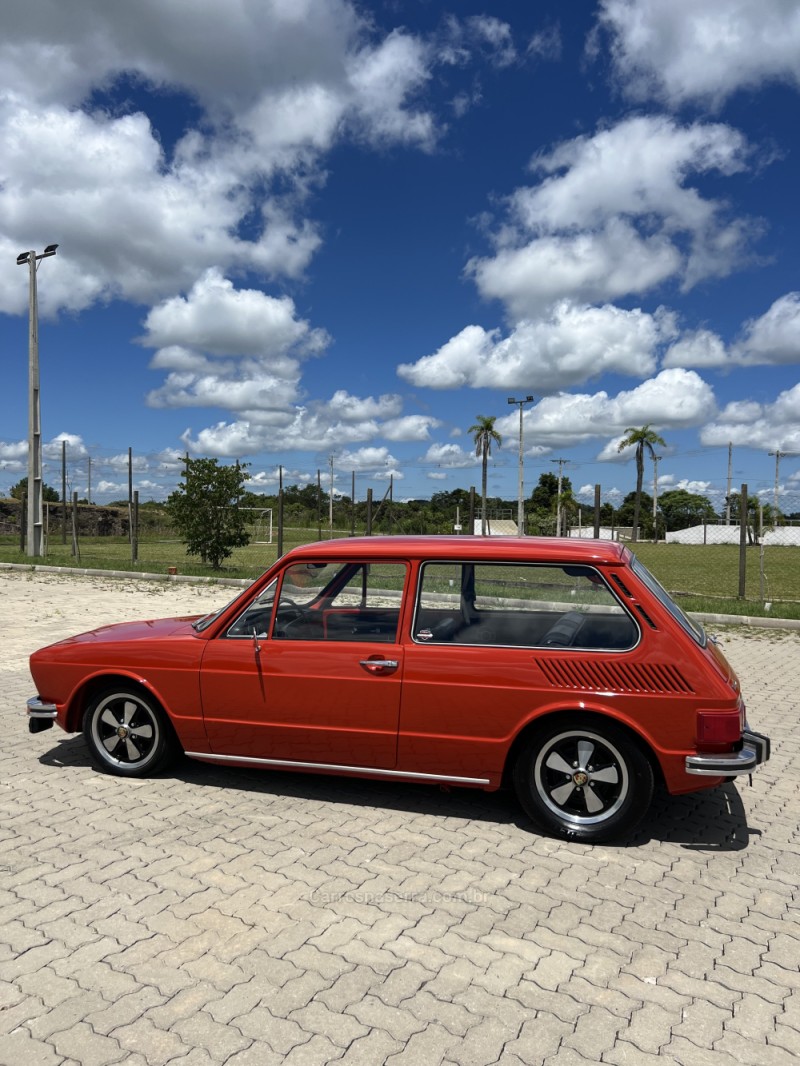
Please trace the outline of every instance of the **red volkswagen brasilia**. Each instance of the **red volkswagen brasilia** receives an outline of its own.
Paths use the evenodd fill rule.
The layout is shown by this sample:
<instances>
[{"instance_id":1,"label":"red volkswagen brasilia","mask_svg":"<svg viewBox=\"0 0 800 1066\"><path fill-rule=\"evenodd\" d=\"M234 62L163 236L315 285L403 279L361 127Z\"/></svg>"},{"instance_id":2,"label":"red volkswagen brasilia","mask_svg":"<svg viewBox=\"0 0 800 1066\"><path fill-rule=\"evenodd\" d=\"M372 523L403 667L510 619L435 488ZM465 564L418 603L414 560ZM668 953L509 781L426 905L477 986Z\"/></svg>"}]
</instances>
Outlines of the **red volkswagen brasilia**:
<instances>
[{"instance_id":1,"label":"red volkswagen brasilia","mask_svg":"<svg viewBox=\"0 0 800 1066\"><path fill-rule=\"evenodd\" d=\"M180 749L192 759L226 764L468 786L493 790L509 782L529 816L546 832L597 843L627 834L646 812L658 777L673 795L714 786L726 779L751 772L769 757L769 739L748 729L738 678L699 624L688 618L626 546L596 540L466 537L370 537L311 544L291 551L227 606L210 616L116 624L61 641L32 655L30 668L39 694L27 703L32 733L57 724L68 732L82 731L99 770L139 778L162 770Z\"/></svg>"}]
</instances>

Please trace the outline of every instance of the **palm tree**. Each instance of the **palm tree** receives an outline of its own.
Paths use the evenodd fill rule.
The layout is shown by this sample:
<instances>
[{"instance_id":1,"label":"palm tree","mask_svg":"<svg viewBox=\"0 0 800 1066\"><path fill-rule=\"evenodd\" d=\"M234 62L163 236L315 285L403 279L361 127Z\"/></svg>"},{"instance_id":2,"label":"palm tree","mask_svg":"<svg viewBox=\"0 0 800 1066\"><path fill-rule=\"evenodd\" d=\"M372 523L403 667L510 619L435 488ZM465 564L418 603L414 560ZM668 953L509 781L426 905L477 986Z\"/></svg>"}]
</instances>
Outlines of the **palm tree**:
<instances>
[{"instance_id":1,"label":"palm tree","mask_svg":"<svg viewBox=\"0 0 800 1066\"><path fill-rule=\"evenodd\" d=\"M494 428L496 416L482 416L478 415L476 424L470 427L468 431L473 436L476 447L475 454L482 457L482 490L481 513L481 532L485 537L487 530L486 512L487 494L487 480L488 458L491 453L492 442L496 442L498 446L502 444L502 437Z\"/></svg>"},{"instance_id":2,"label":"palm tree","mask_svg":"<svg viewBox=\"0 0 800 1066\"><path fill-rule=\"evenodd\" d=\"M629 447L635 446L635 455L637 478L634 505L632 540L637 541L644 468L644 453L646 449L649 453L651 458L655 459L655 445L665 447L666 443L663 438L650 428L650 424L645 424L642 428L628 427L625 432L627 436L621 440L618 446L619 453Z\"/></svg>"}]
</instances>

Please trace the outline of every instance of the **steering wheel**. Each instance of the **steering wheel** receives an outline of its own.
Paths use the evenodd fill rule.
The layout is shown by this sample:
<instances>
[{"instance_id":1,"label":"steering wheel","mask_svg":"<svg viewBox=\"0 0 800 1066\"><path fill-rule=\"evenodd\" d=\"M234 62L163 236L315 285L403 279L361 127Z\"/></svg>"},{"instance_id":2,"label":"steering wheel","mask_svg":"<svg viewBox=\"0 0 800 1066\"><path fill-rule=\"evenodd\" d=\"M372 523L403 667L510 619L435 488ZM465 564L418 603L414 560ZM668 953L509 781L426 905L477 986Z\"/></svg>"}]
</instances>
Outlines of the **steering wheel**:
<instances>
[{"instance_id":1,"label":"steering wheel","mask_svg":"<svg viewBox=\"0 0 800 1066\"><path fill-rule=\"evenodd\" d=\"M282 597L279 603L275 620L275 635L285 635L292 624L302 618L304 614L303 608L289 597Z\"/></svg>"}]
</instances>

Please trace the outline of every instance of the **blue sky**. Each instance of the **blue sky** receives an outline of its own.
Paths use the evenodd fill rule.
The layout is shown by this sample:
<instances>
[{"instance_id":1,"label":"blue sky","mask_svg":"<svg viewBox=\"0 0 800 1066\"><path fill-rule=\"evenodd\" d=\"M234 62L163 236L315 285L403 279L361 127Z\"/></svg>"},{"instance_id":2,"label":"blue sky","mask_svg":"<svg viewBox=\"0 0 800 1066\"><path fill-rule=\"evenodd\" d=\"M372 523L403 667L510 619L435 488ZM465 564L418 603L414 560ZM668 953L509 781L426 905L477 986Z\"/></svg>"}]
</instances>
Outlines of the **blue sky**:
<instances>
[{"instance_id":1,"label":"blue sky","mask_svg":"<svg viewBox=\"0 0 800 1066\"><path fill-rule=\"evenodd\" d=\"M783 510L800 510L800 1L790 0L611 0L435 4L419 0L356 4L342 0L194 0L191 19L177 0L141 0L129 5L77 0L9 0L0 47L0 338L5 382L0 397L0 492L27 471L27 268L15 265L18 253L58 242L58 254L42 263L38 276L45 481L60 489L61 441L66 439L70 489L86 494L91 459L92 498L98 503L127 496L127 455L132 447L140 497L162 499L175 487L184 453L248 461L255 491L275 491L279 465L288 484L312 481L333 461L337 490L383 491L390 475L400 499L480 483L480 470L467 429L479 415L496 415L504 446L493 453L489 492L516 499L519 413L507 397L535 395L525 412L526 492L562 457L575 489L619 501L636 483L632 454L617 450L627 428L650 423L664 438L658 491L682 486L723 504L732 443L733 482L772 500L777 449Z\"/></svg>"}]
</instances>

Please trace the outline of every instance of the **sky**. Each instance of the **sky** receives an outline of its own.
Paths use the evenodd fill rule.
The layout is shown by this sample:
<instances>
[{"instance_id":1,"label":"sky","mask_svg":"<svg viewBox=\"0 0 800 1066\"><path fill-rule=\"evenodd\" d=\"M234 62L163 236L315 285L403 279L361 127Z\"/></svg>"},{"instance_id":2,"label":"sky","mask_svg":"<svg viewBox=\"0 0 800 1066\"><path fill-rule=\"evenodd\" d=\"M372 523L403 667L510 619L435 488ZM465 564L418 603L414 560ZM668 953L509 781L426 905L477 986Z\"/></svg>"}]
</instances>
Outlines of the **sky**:
<instances>
[{"instance_id":1,"label":"sky","mask_svg":"<svg viewBox=\"0 0 800 1066\"><path fill-rule=\"evenodd\" d=\"M184 455L247 462L253 492L276 492L281 467L285 485L334 480L334 492L365 498L367 488L405 500L481 483L471 428L479 416L494 416L503 443L491 453L489 493L517 498L520 408L508 398L535 397L523 407L525 493L546 473L564 472L581 498L618 502L636 486L633 452L619 447L629 428L649 424L659 435L658 492L685 487L723 508L728 478L771 503L777 478L783 511L800 509L800 0L460 0L450 6L426 0L192 0L137 0L126 5L87 0L5 0L0 57L0 494L27 474L29 269L16 256L59 244L37 271L44 480L60 491L62 440L66 442L68 489L99 503L127 498L129 448L140 500L163 499L177 487ZM644 487L652 493L653 463L647 462Z\"/></svg>"}]
</instances>

